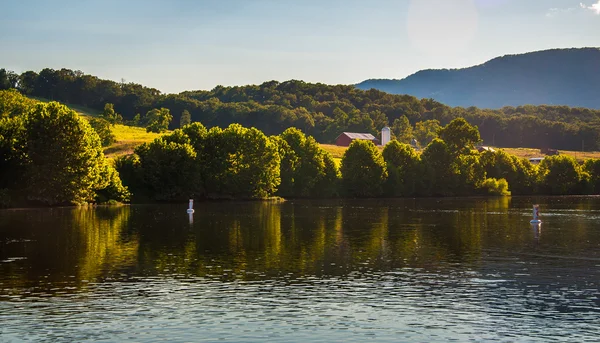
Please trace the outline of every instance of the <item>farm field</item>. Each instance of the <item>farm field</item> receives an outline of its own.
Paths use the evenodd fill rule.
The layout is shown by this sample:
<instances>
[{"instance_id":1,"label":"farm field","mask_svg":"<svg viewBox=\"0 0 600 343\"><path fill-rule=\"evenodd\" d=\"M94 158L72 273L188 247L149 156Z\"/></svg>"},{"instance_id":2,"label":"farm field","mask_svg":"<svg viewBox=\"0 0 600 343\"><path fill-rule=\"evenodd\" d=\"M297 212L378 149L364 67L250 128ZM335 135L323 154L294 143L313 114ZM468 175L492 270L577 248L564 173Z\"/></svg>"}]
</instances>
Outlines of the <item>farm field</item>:
<instances>
[{"instance_id":1,"label":"farm field","mask_svg":"<svg viewBox=\"0 0 600 343\"><path fill-rule=\"evenodd\" d=\"M534 157L544 157L545 155L540 153L540 149L526 148L503 148L495 147L493 149L502 150L509 154L514 155L520 158L524 158L528 159ZM600 159L600 152L596 151L595 152L591 152L569 151L559 150L560 154L572 156L581 161L592 158L596 159ZM339 163L347 147L338 146L329 144L320 144L323 149L331 153L334 159ZM384 148L379 147L381 151Z\"/></svg>"}]
</instances>

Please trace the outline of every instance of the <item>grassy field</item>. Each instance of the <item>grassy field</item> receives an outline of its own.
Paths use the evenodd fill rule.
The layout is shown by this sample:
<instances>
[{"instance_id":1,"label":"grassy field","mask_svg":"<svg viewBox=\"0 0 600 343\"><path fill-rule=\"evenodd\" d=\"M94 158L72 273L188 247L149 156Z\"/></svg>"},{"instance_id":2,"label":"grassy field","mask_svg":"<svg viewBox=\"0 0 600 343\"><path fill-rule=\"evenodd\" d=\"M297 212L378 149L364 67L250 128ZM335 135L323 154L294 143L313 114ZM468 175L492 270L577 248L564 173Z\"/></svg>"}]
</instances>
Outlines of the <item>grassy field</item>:
<instances>
[{"instance_id":1,"label":"grassy field","mask_svg":"<svg viewBox=\"0 0 600 343\"><path fill-rule=\"evenodd\" d=\"M120 156L131 154L133 153L134 148L143 143L149 142L162 135L160 134L146 132L145 128L122 125L117 125L111 127L111 130L115 136L116 142L110 146L106 147L104 151L105 156L110 159ZM101 112L101 111L82 106L66 104L65 105L77 112L81 116L85 118L97 117ZM49 102L49 99L33 97L33 99L43 102Z\"/></svg>"},{"instance_id":2,"label":"grassy field","mask_svg":"<svg viewBox=\"0 0 600 343\"><path fill-rule=\"evenodd\" d=\"M534 157L544 157L545 155L541 154L539 149L521 148L496 148L496 149L505 151L507 153L522 158L528 159ZM560 154L572 156L581 161L592 158L596 159L600 159L600 152L588 152L568 151L560 150ZM334 145L326 144L321 144L321 147L325 150L331 153L335 160L339 163L347 147L342 147ZM381 146L379 150L382 150Z\"/></svg>"},{"instance_id":3,"label":"grassy field","mask_svg":"<svg viewBox=\"0 0 600 343\"><path fill-rule=\"evenodd\" d=\"M116 125L111 129L117 141L110 146L104 149L104 153L107 158L113 158L125 155L132 154L135 147L143 143L149 142L161 136L161 134L146 132L145 128L135 127L123 125Z\"/></svg>"},{"instance_id":4,"label":"grassy field","mask_svg":"<svg viewBox=\"0 0 600 343\"><path fill-rule=\"evenodd\" d=\"M520 148L498 148L509 154L511 154L521 158L544 157L545 155L540 153L540 149ZM581 161L592 158L595 159L600 159L600 152L595 151L591 152L571 151L559 150L560 154L565 155L572 156Z\"/></svg>"}]
</instances>

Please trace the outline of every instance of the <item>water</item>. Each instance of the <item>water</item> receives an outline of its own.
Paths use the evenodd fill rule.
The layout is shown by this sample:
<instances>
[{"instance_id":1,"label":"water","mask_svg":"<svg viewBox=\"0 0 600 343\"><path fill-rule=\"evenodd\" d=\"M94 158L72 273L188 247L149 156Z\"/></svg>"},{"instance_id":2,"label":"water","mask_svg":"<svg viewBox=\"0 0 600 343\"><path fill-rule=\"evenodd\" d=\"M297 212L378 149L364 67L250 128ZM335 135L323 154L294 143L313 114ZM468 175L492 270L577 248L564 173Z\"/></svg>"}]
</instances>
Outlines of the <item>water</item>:
<instances>
[{"instance_id":1,"label":"water","mask_svg":"<svg viewBox=\"0 0 600 343\"><path fill-rule=\"evenodd\" d=\"M408 341L420 342L455 341L548 341L597 342L600 335L600 198L557 197L553 198L433 199L325 201L292 201L281 204L255 203L198 203L192 219L186 213L187 204L105 208L0 210L0 342L321 342ZM529 225L532 203L540 203L543 223L539 231Z\"/></svg>"}]
</instances>

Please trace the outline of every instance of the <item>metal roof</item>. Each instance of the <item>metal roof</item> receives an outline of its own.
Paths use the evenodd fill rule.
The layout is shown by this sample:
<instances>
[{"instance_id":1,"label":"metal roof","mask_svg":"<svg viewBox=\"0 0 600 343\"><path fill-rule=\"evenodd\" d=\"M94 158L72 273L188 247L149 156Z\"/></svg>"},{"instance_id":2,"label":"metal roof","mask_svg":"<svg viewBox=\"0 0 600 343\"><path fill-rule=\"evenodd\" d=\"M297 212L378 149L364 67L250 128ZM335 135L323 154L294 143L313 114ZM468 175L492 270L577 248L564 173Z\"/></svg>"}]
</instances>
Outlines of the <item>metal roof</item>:
<instances>
[{"instance_id":1,"label":"metal roof","mask_svg":"<svg viewBox=\"0 0 600 343\"><path fill-rule=\"evenodd\" d=\"M372 140L373 140L377 139L371 134L365 133L359 133L343 132L342 134L352 139Z\"/></svg>"}]
</instances>

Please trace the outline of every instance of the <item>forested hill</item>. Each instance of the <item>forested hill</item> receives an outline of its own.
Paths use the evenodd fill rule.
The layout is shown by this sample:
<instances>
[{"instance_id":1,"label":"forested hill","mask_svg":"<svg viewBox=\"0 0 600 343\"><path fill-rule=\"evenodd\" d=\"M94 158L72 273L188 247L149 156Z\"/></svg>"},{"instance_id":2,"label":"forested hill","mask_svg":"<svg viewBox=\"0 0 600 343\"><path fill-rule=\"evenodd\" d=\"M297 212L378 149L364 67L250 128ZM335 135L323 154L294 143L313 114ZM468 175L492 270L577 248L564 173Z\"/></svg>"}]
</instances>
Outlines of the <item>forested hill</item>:
<instances>
[{"instance_id":1,"label":"forested hill","mask_svg":"<svg viewBox=\"0 0 600 343\"><path fill-rule=\"evenodd\" d=\"M499 57L480 65L462 69L428 70L420 71L402 80L378 79L367 80L358 84L357 87L364 90L373 88L394 94L408 94L421 98L431 98L452 106L475 106L485 108L500 108L504 106L516 106L528 104L539 105L543 104L575 106L600 109L600 48L583 48L581 49L557 49Z\"/></svg>"},{"instance_id":2,"label":"forested hill","mask_svg":"<svg viewBox=\"0 0 600 343\"><path fill-rule=\"evenodd\" d=\"M401 141L407 142L415 136L423 147L434 138L439 127L458 117L462 117L479 128L484 143L504 147L554 148L568 150L600 150L600 110L559 106L530 106L506 107L499 110L486 110L475 107L450 107L430 99L421 99L407 95L394 95L376 90L362 91L351 85L336 85L314 84L294 80L283 82L270 81L262 84L236 87L218 86L209 91L189 91L178 94L162 94L159 90L132 83L119 83L68 69L44 69L39 72L29 71L18 74L0 68L0 89L15 88L25 95L63 102L68 105L80 105L101 111L107 103L114 104L114 109L131 125L144 125L144 115L158 108L168 109L174 118L168 126L172 129L180 127L182 113L193 122L200 122L207 127L225 127L232 123L238 123L248 127L255 127L269 135L278 134L290 127L296 127L323 143L331 143L342 132L368 132L377 136L383 126L390 125L393 133Z\"/></svg>"}]
</instances>

